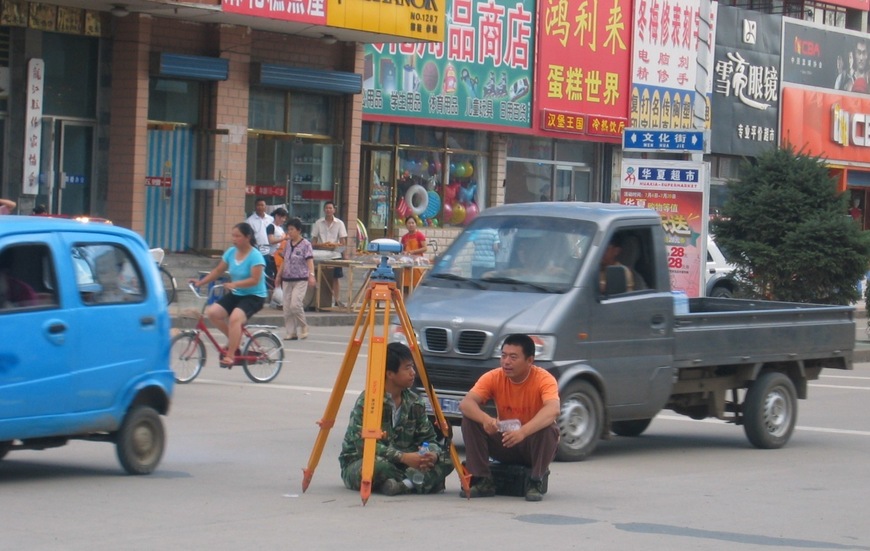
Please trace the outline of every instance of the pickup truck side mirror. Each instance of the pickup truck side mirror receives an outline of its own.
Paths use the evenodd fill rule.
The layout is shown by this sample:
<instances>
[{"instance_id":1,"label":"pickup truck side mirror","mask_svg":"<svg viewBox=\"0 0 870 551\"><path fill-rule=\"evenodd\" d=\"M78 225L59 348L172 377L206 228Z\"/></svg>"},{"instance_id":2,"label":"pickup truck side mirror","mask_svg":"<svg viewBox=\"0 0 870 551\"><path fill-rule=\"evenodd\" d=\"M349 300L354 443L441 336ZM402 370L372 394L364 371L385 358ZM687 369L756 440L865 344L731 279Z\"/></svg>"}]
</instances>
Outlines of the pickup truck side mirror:
<instances>
[{"instance_id":1,"label":"pickup truck side mirror","mask_svg":"<svg viewBox=\"0 0 870 551\"><path fill-rule=\"evenodd\" d=\"M608 266L605 271L605 284L604 295L607 296L627 293L627 280L625 267L620 265Z\"/></svg>"}]
</instances>

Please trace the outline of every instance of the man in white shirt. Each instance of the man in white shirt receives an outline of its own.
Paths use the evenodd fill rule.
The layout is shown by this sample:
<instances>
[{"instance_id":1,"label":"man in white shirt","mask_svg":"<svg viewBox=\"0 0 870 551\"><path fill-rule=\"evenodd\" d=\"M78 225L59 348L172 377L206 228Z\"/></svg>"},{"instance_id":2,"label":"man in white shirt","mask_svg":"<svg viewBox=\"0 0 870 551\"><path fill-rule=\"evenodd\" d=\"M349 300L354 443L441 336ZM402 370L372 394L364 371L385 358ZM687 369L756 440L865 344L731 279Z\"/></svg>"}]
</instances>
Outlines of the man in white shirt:
<instances>
[{"instance_id":1,"label":"man in white shirt","mask_svg":"<svg viewBox=\"0 0 870 551\"><path fill-rule=\"evenodd\" d=\"M332 250L341 247L342 258L347 258L347 231L344 222L335 217L336 208L334 202L328 200L324 206L324 217L316 221L312 229L312 243L314 248ZM334 301L336 306L343 306L340 301L340 280L343 276L343 271L341 267L335 267L333 274L333 281L332 288Z\"/></svg>"},{"instance_id":2,"label":"man in white shirt","mask_svg":"<svg viewBox=\"0 0 870 551\"><path fill-rule=\"evenodd\" d=\"M255 212L250 215L245 221L252 226L255 236L258 250L265 256L268 255L271 247L267 231L268 226L274 223L273 216L266 214L266 201L263 199L257 199L255 205Z\"/></svg>"}]
</instances>

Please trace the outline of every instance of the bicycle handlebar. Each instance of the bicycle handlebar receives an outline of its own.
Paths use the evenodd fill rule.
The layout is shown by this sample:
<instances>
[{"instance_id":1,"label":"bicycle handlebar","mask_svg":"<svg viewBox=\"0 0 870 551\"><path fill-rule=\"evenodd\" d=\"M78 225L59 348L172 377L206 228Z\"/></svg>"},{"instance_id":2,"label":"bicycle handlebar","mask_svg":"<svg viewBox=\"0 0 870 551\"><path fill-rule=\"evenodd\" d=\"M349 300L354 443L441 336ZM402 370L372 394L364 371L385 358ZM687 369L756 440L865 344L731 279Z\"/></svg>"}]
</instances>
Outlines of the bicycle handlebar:
<instances>
[{"instance_id":1,"label":"bicycle handlebar","mask_svg":"<svg viewBox=\"0 0 870 551\"><path fill-rule=\"evenodd\" d=\"M197 298L206 298L206 296L201 294L198 287L193 283L189 282L188 286ZM212 291L223 287L223 284L216 284L212 286Z\"/></svg>"}]
</instances>

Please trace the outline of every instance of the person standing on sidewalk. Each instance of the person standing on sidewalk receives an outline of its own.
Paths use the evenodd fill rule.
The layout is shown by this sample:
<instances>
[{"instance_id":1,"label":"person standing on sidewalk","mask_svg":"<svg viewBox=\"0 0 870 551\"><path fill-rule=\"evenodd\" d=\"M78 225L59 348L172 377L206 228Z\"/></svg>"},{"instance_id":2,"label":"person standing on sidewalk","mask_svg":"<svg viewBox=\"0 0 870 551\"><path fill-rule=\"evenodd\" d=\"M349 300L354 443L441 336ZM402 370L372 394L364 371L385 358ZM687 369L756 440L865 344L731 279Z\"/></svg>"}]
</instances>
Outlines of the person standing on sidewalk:
<instances>
[{"instance_id":1,"label":"person standing on sidewalk","mask_svg":"<svg viewBox=\"0 0 870 551\"><path fill-rule=\"evenodd\" d=\"M343 221L335 217L336 208L334 202L328 200L324 206L324 218L318 219L315 223L312 230L312 241L314 248L319 249L335 250L337 248L342 248L342 258L347 258L347 231ZM335 305L341 307L340 296L340 280L343 276L343 271L341 267L335 267L333 273L332 291Z\"/></svg>"},{"instance_id":2,"label":"person standing on sidewalk","mask_svg":"<svg viewBox=\"0 0 870 551\"><path fill-rule=\"evenodd\" d=\"M245 220L253 229L256 242L256 247L264 257L268 256L271 245L267 231L268 226L274 223L273 217L266 213L266 201L263 199L257 199L255 203L255 211ZM267 265L267 273L268 271L268 263Z\"/></svg>"},{"instance_id":3,"label":"person standing on sidewalk","mask_svg":"<svg viewBox=\"0 0 870 551\"><path fill-rule=\"evenodd\" d=\"M304 309L304 299L309 286L314 286L315 282L313 249L311 243L302 236L302 222L297 216L289 221L285 237L286 241L280 278L282 282L283 296L283 309L285 325L285 340L306 339L309 332Z\"/></svg>"},{"instance_id":4,"label":"person standing on sidewalk","mask_svg":"<svg viewBox=\"0 0 870 551\"><path fill-rule=\"evenodd\" d=\"M535 344L530 336L523 334L514 334L507 337L502 346L500 367L483 374L461 402L459 408L462 413L462 433L466 447L466 466L473 479L468 497L489 497L495 495L495 486L488 463L490 457L504 464L517 464L531 468L531 482L524 499L528 501L541 501L543 497L543 480L555 455L560 436L556 421L560 413L560 402L557 383L554 377L544 369L534 365ZM491 400L495 401L498 418L493 418L481 408ZM460 492L460 497L466 497L465 492Z\"/></svg>"}]
</instances>

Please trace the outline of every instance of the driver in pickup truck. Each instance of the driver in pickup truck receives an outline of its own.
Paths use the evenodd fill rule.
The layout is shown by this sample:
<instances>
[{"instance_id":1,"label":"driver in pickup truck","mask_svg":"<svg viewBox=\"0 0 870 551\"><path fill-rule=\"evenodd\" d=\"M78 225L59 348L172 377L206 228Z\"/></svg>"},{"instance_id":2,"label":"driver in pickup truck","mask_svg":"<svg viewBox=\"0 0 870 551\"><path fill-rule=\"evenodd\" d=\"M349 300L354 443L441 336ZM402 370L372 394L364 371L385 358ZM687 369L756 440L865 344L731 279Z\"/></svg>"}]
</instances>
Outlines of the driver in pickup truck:
<instances>
[{"instance_id":1,"label":"driver in pickup truck","mask_svg":"<svg viewBox=\"0 0 870 551\"><path fill-rule=\"evenodd\" d=\"M606 285L606 269L610 266L621 266L625 272L626 280L626 291L630 292L635 290L635 274L631 268L620 263L618 259L623 252L626 238L625 234L615 234L609 243L602 257L600 265L600 274L599 278L600 290L604 294ZM639 288L645 288L642 284Z\"/></svg>"},{"instance_id":2,"label":"driver in pickup truck","mask_svg":"<svg viewBox=\"0 0 870 551\"><path fill-rule=\"evenodd\" d=\"M543 497L543 480L555 455L559 440L559 431L555 422L560 412L560 402L557 382L550 373L534 364L535 343L530 336L521 334L507 336L502 347L500 367L483 374L458 406L463 415L462 432L466 448L466 467L472 478L469 496L460 490L460 497L490 497L495 495L495 484L491 474L489 457L504 464L522 465L531 469L531 481L525 496L526 501L541 501ZM482 407L491 400L495 402L498 418L493 418Z\"/></svg>"}]
</instances>

